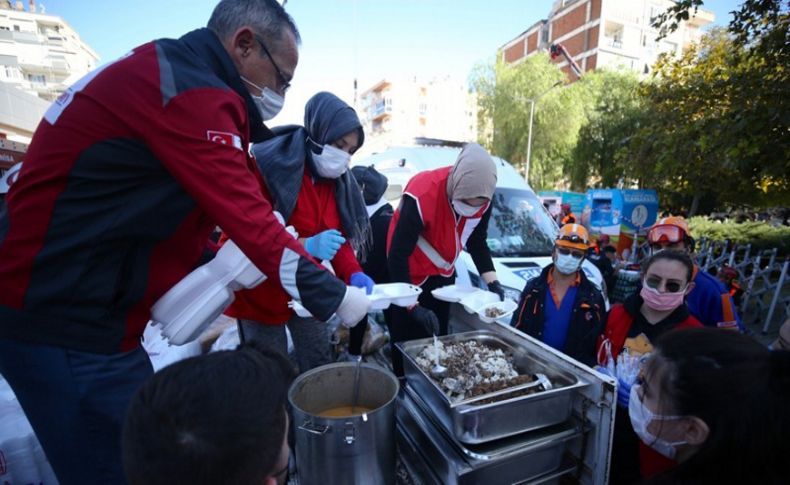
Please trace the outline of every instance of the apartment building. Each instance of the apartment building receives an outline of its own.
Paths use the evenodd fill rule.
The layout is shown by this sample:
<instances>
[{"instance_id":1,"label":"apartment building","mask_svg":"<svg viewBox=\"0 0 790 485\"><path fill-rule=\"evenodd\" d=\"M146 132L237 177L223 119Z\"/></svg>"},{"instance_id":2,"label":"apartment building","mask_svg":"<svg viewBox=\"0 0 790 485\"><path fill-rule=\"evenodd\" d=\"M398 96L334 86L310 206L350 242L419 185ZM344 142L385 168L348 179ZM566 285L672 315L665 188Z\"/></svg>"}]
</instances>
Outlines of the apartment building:
<instances>
[{"instance_id":1,"label":"apartment building","mask_svg":"<svg viewBox=\"0 0 790 485\"><path fill-rule=\"evenodd\" d=\"M361 93L357 109L366 132L366 141L362 149L365 153L378 152L395 145L411 144L416 137L434 138L461 141L475 141L477 137L477 113L476 98L463 83L447 78L438 78L425 81L413 79L383 79Z\"/></svg>"},{"instance_id":2,"label":"apartment building","mask_svg":"<svg viewBox=\"0 0 790 485\"><path fill-rule=\"evenodd\" d=\"M675 3L670 0L556 0L548 17L533 24L525 31L501 47L500 54L506 63L516 63L540 51L548 51L552 45L561 44L582 73L603 67L622 67L647 75L660 53L666 52L678 54L687 46L699 40L703 34L700 29L714 21L714 13L700 8L687 22L682 22L676 31L660 41L655 40L659 33L650 25L655 18ZM566 57L561 54L552 59L568 75L571 82L579 78Z\"/></svg>"},{"instance_id":3,"label":"apartment building","mask_svg":"<svg viewBox=\"0 0 790 485\"><path fill-rule=\"evenodd\" d=\"M6 139L21 146L29 142L41 118L51 102L59 96L70 85L96 67L99 57L79 36L77 32L62 18L45 13L43 5L37 8L35 1L29 0L27 11L21 1L0 0L0 139Z\"/></svg>"}]
</instances>

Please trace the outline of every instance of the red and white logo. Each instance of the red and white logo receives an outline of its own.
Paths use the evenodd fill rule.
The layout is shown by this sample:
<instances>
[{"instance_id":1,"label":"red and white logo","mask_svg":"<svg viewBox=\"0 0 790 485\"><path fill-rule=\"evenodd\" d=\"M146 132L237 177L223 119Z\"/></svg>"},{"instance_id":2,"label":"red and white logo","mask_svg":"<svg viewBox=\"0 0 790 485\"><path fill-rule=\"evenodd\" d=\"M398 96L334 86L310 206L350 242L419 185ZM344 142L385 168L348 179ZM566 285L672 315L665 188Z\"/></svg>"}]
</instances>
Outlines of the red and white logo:
<instances>
[{"instance_id":1,"label":"red and white logo","mask_svg":"<svg viewBox=\"0 0 790 485\"><path fill-rule=\"evenodd\" d=\"M241 138L233 133L208 130L207 133L207 139L215 143L232 146L237 149L242 150L242 145Z\"/></svg>"}]
</instances>

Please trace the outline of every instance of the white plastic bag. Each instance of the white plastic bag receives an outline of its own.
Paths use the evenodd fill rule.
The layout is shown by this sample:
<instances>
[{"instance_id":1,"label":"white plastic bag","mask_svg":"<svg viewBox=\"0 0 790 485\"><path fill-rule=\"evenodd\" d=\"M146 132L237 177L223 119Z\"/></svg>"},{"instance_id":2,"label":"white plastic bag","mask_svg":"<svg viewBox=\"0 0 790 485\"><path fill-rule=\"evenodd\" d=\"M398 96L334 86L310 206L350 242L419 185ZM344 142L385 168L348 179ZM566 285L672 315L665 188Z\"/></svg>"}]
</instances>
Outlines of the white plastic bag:
<instances>
[{"instance_id":1,"label":"white plastic bag","mask_svg":"<svg viewBox=\"0 0 790 485\"><path fill-rule=\"evenodd\" d=\"M41 485L56 485L58 482L41 446L17 399L6 380L0 375L0 483L4 485L26 485L30 484Z\"/></svg>"}]
</instances>

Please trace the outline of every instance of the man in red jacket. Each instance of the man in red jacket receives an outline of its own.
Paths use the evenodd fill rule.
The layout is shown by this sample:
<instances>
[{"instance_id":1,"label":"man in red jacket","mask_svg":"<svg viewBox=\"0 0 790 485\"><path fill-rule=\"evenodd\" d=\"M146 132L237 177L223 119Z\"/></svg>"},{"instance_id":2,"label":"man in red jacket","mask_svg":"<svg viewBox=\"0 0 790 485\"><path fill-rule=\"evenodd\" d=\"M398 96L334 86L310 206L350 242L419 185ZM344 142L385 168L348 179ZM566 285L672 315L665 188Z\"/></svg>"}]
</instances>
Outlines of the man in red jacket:
<instances>
[{"instance_id":1,"label":"man in red jacket","mask_svg":"<svg viewBox=\"0 0 790 485\"><path fill-rule=\"evenodd\" d=\"M210 233L218 224L260 270L306 306L319 320L359 321L370 304L361 289L350 289L317 265L276 220L248 146L271 135L262 122L278 112L298 61L298 33L293 21L275 0L223 0L216 8L207 26L179 38L150 42L79 80L52 104L35 133L18 180L10 192L0 224L0 371L11 385L35 431L61 484L123 483L119 449L121 422L132 393L153 371L139 340L154 302L196 266Z\"/></svg>"}]
</instances>

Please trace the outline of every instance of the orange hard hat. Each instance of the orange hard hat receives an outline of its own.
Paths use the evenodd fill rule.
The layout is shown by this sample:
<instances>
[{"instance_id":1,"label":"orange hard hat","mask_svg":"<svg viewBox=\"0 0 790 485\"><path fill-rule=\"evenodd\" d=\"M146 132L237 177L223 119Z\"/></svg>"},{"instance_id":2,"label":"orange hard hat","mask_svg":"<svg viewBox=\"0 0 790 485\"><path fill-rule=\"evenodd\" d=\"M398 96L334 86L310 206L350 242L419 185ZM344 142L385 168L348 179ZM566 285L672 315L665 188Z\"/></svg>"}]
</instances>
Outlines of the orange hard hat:
<instances>
[{"instance_id":1,"label":"orange hard hat","mask_svg":"<svg viewBox=\"0 0 790 485\"><path fill-rule=\"evenodd\" d=\"M652 244L657 243L675 243L684 241L689 234L688 222L683 218L676 216L670 216L658 220L651 228L648 233L647 238L648 242Z\"/></svg>"},{"instance_id":2,"label":"orange hard hat","mask_svg":"<svg viewBox=\"0 0 790 485\"><path fill-rule=\"evenodd\" d=\"M586 251L589 247L589 235L587 229L583 226L579 224L566 224L561 227L555 244L559 246Z\"/></svg>"}]
</instances>

